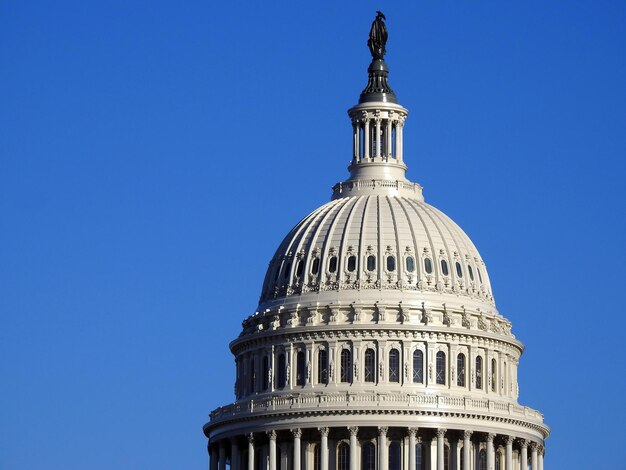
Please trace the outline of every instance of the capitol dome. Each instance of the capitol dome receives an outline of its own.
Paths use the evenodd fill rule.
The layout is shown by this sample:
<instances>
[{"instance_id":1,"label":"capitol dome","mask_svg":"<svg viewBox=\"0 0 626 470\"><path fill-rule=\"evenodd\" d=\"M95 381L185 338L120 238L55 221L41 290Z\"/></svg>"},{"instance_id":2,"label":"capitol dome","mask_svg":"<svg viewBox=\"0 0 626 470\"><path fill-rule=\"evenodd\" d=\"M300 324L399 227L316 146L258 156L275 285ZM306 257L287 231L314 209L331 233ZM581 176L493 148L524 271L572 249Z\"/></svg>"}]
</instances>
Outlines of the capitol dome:
<instances>
[{"instance_id":1,"label":"capitol dome","mask_svg":"<svg viewBox=\"0 0 626 470\"><path fill-rule=\"evenodd\" d=\"M529 470L543 470L544 442L550 432L539 411L519 404L518 366L524 345L512 333L510 323L496 308L485 263L469 237L446 215L424 201L421 185L407 180L403 140L404 125L409 112L398 101L388 82L388 68L383 59L387 34L380 11L371 29L369 44L373 59L368 69L368 83L355 106L348 110L352 126L352 153L348 179L334 186L331 200L303 218L286 236L271 259L261 291L258 309L243 318L241 334L229 344L236 364L235 402L214 409L205 427L212 470L285 470Z\"/></svg>"}]
</instances>

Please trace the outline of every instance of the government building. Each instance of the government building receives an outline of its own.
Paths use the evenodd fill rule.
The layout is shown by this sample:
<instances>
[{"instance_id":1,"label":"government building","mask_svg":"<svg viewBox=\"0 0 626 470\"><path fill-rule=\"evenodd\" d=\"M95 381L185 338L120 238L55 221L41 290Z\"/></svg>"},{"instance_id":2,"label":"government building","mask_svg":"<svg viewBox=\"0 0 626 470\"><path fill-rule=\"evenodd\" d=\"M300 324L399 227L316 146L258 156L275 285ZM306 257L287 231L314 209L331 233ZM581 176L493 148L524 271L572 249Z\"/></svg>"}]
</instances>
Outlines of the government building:
<instances>
[{"instance_id":1,"label":"government building","mask_svg":"<svg viewBox=\"0 0 626 470\"><path fill-rule=\"evenodd\" d=\"M542 470L548 428L540 412L518 403L519 387L517 369L524 345L513 335L511 323L496 309L487 268L473 242L454 221L424 200L420 184L407 180L403 139L408 110L400 105L388 82L388 67L384 60L387 37L384 15L379 12L372 25L368 45L372 55L367 84L355 106L348 110L353 151L347 180L334 185L331 200L302 219L284 238L270 262L262 288L257 311L243 320L241 334L229 344L236 364L235 402L214 409L205 427L212 470L341 470Z\"/></svg>"}]
</instances>

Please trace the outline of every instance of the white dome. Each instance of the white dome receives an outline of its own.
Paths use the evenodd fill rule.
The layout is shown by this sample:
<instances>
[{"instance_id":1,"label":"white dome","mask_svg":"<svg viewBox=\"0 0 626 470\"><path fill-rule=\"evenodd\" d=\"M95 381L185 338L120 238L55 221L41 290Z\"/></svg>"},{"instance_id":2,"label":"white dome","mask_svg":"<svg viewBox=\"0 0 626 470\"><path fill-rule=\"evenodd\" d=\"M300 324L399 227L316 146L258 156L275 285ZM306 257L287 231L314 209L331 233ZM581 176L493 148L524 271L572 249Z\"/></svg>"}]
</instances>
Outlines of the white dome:
<instances>
[{"instance_id":1,"label":"white dome","mask_svg":"<svg viewBox=\"0 0 626 470\"><path fill-rule=\"evenodd\" d=\"M341 299L343 290L353 299L355 290L374 290L385 291L384 298L396 295L405 298L412 293L423 301L425 293L437 293L470 298L493 306L493 298L485 265L473 243L460 227L441 211L417 198L371 194L336 199L315 210L294 227L280 245L269 266L261 296L261 306L286 297L299 296L298 302L308 302L310 296Z\"/></svg>"}]
</instances>

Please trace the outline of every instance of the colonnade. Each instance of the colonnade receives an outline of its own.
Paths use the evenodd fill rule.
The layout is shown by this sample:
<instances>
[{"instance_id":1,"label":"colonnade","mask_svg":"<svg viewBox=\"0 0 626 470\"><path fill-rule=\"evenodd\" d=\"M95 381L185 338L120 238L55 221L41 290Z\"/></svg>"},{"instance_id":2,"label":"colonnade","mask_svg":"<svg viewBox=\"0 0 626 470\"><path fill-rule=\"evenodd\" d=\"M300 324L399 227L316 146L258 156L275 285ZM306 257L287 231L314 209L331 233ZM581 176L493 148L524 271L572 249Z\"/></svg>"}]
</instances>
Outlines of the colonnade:
<instances>
[{"instance_id":1,"label":"colonnade","mask_svg":"<svg viewBox=\"0 0 626 470\"><path fill-rule=\"evenodd\" d=\"M209 444L210 470L226 470L227 463L230 470L543 470L544 447L542 443L512 436L466 430L448 430L443 428L355 427L357 426L341 427L295 428L287 430L250 433L245 436L221 439ZM375 458L360 454L366 444L375 449Z\"/></svg>"},{"instance_id":2,"label":"colonnade","mask_svg":"<svg viewBox=\"0 0 626 470\"><path fill-rule=\"evenodd\" d=\"M361 119L357 118L353 118L353 162L388 161L393 158L398 162L403 162L403 130L405 115L395 114L393 112L375 113L363 113L367 116Z\"/></svg>"}]
</instances>

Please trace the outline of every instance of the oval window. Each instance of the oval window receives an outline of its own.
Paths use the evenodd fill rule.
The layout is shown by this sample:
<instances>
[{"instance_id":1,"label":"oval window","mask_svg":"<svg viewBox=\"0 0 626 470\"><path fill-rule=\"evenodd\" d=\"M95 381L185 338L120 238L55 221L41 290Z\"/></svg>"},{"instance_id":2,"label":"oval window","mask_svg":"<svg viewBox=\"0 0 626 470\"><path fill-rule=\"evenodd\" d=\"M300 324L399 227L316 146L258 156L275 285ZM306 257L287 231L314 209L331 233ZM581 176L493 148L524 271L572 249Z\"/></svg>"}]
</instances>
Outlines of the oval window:
<instances>
[{"instance_id":1,"label":"oval window","mask_svg":"<svg viewBox=\"0 0 626 470\"><path fill-rule=\"evenodd\" d=\"M463 277L462 269L460 264L461 263L457 262L455 263L457 276L460 278Z\"/></svg>"},{"instance_id":2,"label":"oval window","mask_svg":"<svg viewBox=\"0 0 626 470\"><path fill-rule=\"evenodd\" d=\"M369 255L367 258L367 270L370 271L374 271L376 268L376 259L374 255Z\"/></svg>"},{"instance_id":3,"label":"oval window","mask_svg":"<svg viewBox=\"0 0 626 470\"><path fill-rule=\"evenodd\" d=\"M424 261L425 272L430 274L433 271L432 262L430 259L431 258L425 258Z\"/></svg>"},{"instance_id":4,"label":"oval window","mask_svg":"<svg viewBox=\"0 0 626 470\"><path fill-rule=\"evenodd\" d=\"M408 256L406 259L406 270L409 272L414 272L415 268L415 264L414 259L412 256Z\"/></svg>"},{"instance_id":5,"label":"oval window","mask_svg":"<svg viewBox=\"0 0 626 470\"><path fill-rule=\"evenodd\" d=\"M296 269L296 273L297 277L301 277L303 270L303 268L305 263L305 259L299 259L298 262Z\"/></svg>"},{"instance_id":6,"label":"oval window","mask_svg":"<svg viewBox=\"0 0 626 470\"><path fill-rule=\"evenodd\" d=\"M352 255L348 257L347 264L347 270L350 272L354 272L356 269L356 256Z\"/></svg>"},{"instance_id":7,"label":"oval window","mask_svg":"<svg viewBox=\"0 0 626 470\"><path fill-rule=\"evenodd\" d=\"M441 263L442 274L445 276L449 275L449 273L448 264L446 260L442 259L441 262Z\"/></svg>"},{"instance_id":8,"label":"oval window","mask_svg":"<svg viewBox=\"0 0 626 470\"><path fill-rule=\"evenodd\" d=\"M291 268L291 262L289 262L285 267L284 274L283 272L284 279L288 279L290 270Z\"/></svg>"},{"instance_id":9,"label":"oval window","mask_svg":"<svg viewBox=\"0 0 626 470\"><path fill-rule=\"evenodd\" d=\"M332 256L330 259L329 264L329 272L332 273L336 272L337 268L337 258L336 256Z\"/></svg>"},{"instance_id":10,"label":"oval window","mask_svg":"<svg viewBox=\"0 0 626 470\"><path fill-rule=\"evenodd\" d=\"M391 272L395 271L396 266L395 263L395 257L393 256L388 256L386 262L387 267L387 271Z\"/></svg>"},{"instance_id":11,"label":"oval window","mask_svg":"<svg viewBox=\"0 0 626 470\"><path fill-rule=\"evenodd\" d=\"M312 265L311 272L313 275L317 275L319 271L319 265L320 261L319 258L315 258L313 261Z\"/></svg>"},{"instance_id":12,"label":"oval window","mask_svg":"<svg viewBox=\"0 0 626 470\"><path fill-rule=\"evenodd\" d=\"M472 267L469 265L467 265L469 276L472 282L473 280L474 282L474 277Z\"/></svg>"}]
</instances>

